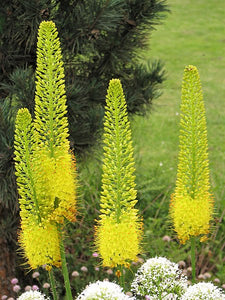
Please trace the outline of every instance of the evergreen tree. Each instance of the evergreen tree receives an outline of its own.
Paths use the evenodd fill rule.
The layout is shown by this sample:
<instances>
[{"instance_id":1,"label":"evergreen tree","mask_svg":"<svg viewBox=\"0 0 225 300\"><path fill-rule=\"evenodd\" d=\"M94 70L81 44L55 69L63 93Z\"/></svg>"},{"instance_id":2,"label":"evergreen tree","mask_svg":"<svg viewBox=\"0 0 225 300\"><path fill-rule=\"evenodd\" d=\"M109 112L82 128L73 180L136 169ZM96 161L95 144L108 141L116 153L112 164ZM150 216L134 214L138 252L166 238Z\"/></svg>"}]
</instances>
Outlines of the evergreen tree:
<instances>
[{"instance_id":1,"label":"evergreen tree","mask_svg":"<svg viewBox=\"0 0 225 300\"><path fill-rule=\"evenodd\" d=\"M18 221L18 207L14 173L13 150L13 137L15 117L19 108L26 107L33 115L34 107L34 102L36 55L37 30L42 20L53 20L57 26L61 43L65 69L68 104L68 115L70 127L71 146L77 151L81 151L85 148L93 145L101 127L104 113L105 97L108 83L111 78L120 78L123 85L127 101L127 108L129 113L144 113L146 107L150 107L153 99L157 97L159 85L163 80L163 71L160 62L140 64L138 52L147 46L149 33L157 25L168 10L166 0L32 0L2 0L0 11L0 82L1 86L0 95L0 226L1 235L0 247L6 249L0 256L0 261L5 263L4 253L11 253L15 250L16 232ZM4 276L13 276L13 262L10 270L0 263L0 267L6 270ZM3 285L1 279L0 290L3 291L7 284Z\"/></svg>"}]
</instances>

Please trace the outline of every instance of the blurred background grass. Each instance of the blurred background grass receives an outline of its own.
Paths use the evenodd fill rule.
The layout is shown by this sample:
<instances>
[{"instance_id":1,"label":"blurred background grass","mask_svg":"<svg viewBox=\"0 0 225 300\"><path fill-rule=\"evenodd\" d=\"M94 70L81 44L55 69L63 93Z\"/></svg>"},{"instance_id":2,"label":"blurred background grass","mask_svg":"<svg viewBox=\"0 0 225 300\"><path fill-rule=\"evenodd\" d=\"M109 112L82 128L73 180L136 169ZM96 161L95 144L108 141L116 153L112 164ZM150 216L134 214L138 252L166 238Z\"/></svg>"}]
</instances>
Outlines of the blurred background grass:
<instances>
[{"instance_id":1,"label":"blurred background grass","mask_svg":"<svg viewBox=\"0 0 225 300\"><path fill-rule=\"evenodd\" d=\"M207 1L201 0L194 1L186 0L169 0L171 13L164 22L152 35L149 51L140 54L144 64L150 56L165 62L166 78L160 98L155 101L152 113L147 116L136 116L131 120L135 152L136 168L136 179L140 213L144 218L144 258L155 256L166 256L176 262L183 260L190 266L189 250L191 245L180 246L171 228L168 217L169 201L175 186L179 137L179 111L183 71L185 66L191 64L198 68L202 84L207 119L210 169L211 191L215 200L215 219L209 239L206 243L198 245L198 257L197 270L198 274L208 272L212 274L211 281L219 277L221 284L225 282L225 225L224 221L225 203L225 145L224 141L225 135L225 79L224 56L225 44L223 19L224 19L225 4L224 0ZM93 242L93 234L94 218L98 217L101 173L101 150L98 148L77 165L80 179L80 198L78 224L69 229L69 236L67 249L71 259L69 265L75 265L78 271L83 264L94 271L91 253ZM85 275L87 281L94 281L93 276L103 277L107 275L103 269L103 273ZM165 242L163 237L168 235L172 240ZM93 263L98 267L100 261L96 259ZM132 277L131 272L127 278ZM88 240L83 236L88 235Z\"/></svg>"}]
</instances>

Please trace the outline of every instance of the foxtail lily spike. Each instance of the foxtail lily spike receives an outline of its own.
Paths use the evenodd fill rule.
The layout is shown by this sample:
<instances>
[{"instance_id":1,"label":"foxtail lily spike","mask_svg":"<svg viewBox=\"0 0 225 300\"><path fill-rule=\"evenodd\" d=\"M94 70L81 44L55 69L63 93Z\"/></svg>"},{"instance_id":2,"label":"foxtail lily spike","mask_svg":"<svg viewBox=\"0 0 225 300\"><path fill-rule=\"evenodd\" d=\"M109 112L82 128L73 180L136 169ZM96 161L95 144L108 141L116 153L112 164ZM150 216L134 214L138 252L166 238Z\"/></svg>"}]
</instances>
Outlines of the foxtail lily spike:
<instances>
[{"instance_id":1,"label":"foxtail lily spike","mask_svg":"<svg viewBox=\"0 0 225 300\"><path fill-rule=\"evenodd\" d=\"M38 148L36 152L39 158L39 169L44 187L42 189L43 197L40 199L44 199L44 195L48 194L48 206L46 207L44 202L40 204L43 208L43 212L48 219L62 224L65 218L73 222L75 218L76 209L75 204L75 164L73 156L70 151L68 136L68 121L66 115L67 111L65 89L64 71L60 44L56 27L52 21L40 23L38 36L37 51L36 89L35 98L35 117L34 121L35 135L35 140Z\"/></svg>"},{"instance_id":2,"label":"foxtail lily spike","mask_svg":"<svg viewBox=\"0 0 225 300\"><path fill-rule=\"evenodd\" d=\"M182 89L182 93L180 125L180 142L179 159L176 184L175 192L172 196L170 210L174 228L182 245L192 237L200 237L200 242L206 239L210 229L210 223L213 213L213 202L211 194L210 195L208 152L206 121L205 111L200 81L199 74L196 67L190 65L185 68L184 73Z\"/></svg>"},{"instance_id":3,"label":"foxtail lily spike","mask_svg":"<svg viewBox=\"0 0 225 300\"><path fill-rule=\"evenodd\" d=\"M122 86L119 79L112 79L109 84L108 92L106 97L106 101L104 125L104 151L103 168L100 219L96 228L96 241L97 249L103 261L103 265L108 267L127 266L133 261L137 260L137 256L141 251L140 246L140 242L142 234L142 223L138 216L138 211L134 207L137 202L136 197L135 183L133 150L130 126L127 113L127 108L123 91Z\"/></svg>"}]
</instances>

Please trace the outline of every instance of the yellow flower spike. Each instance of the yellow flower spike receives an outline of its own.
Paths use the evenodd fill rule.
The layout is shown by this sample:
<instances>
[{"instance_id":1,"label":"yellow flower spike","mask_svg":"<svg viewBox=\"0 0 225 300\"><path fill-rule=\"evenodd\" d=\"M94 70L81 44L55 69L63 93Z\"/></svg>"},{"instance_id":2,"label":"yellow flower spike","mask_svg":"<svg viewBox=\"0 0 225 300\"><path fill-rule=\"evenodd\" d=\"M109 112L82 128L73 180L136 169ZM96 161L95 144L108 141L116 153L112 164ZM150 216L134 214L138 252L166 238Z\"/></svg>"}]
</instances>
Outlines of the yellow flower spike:
<instances>
[{"instance_id":1,"label":"yellow flower spike","mask_svg":"<svg viewBox=\"0 0 225 300\"><path fill-rule=\"evenodd\" d=\"M205 111L201 87L200 80L197 68L193 66L189 66L185 68L182 89L181 115L180 124L180 143L179 160L175 192L171 197L170 214L172 218L174 228L181 243L184 243L192 237L196 236L200 236L200 240L204 241L210 229L210 223L213 213L213 201L209 191L209 179L207 133Z\"/></svg>"},{"instance_id":2,"label":"yellow flower spike","mask_svg":"<svg viewBox=\"0 0 225 300\"><path fill-rule=\"evenodd\" d=\"M40 205L46 218L59 223L63 223L65 217L71 221L75 221L76 209L76 176L74 159L70 151L68 136L68 121L66 115L67 111L65 89L64 71L60 44L56 27L52 21L45 21L40 24L38 35L37 52L37 59L35 105L35 117L34 121L35 137L37 148L36 154L38 158L40 177L40 193L42 193L41 201ZM46 197L49 201L46 207Z\"/></svg>"},{"instance_id":3,"label":"yellow flower spike","mask_svg":"<svg viewBox=\"0 0 225 300\"><path fill-rule=\"evenodd\" d=\"M127 113L127 108L122 86L119 79L112 79L109 84L108 92L106 98L105 116L104 125L104 148L103 171L102 179L101 208L101 212L100 219L96 228L96 243L97 249L103 261L103 265L110 267L123 266L128 267L131 261L135 261L138 254L141 252L140 245L142 234L142 223L138 216L138 212L134 207L137 202L136 197L134 169L133 147L132 145L130 125Z\"/></svg>"}]
</instances>

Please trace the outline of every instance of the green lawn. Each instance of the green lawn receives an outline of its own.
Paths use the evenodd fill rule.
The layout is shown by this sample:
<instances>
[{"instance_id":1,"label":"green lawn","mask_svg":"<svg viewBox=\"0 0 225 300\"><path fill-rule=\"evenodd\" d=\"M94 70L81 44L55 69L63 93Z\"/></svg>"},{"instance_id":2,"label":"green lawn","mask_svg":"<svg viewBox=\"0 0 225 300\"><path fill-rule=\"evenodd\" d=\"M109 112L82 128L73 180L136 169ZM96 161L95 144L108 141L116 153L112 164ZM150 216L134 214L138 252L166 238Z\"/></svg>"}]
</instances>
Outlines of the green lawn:
<instances>
[{"instance_id":1,"label":"green lawn","mask_svg":"<svg viewBox=\"0 0 225 300\"><path fill-rule=\"evenodd\" d=\"M169 1L171 12L165 20L162 25L158 26L152 35L149 52L144 53L144 57L160 59L164 62L167 78L163 86L163 95L154 102L152 113L147 118L135 117L132 123L137 164L137 181L139 189L139 195L144 204L149 203L147 216L151 216L145 222L149 239L154 239L152 246L157 254L156 248L160 249L156 236L163 233L162 227L151 229L151 225L157 225L155 216L163 218L167 212L170 194L173 192L176 175L177 158L178 152L179 122L179 109L183 71L185 66L191 64L198 68L202 84L207 118L211 184L216 206L217 217L221 219L222 223L217 225L219 229L215 241L209 240L207 245L216 251L214 255L221 258L219 266L213 268L219 277L225 278L225 271L221 264L225 243L225 220L221 217L225 207L225 67L225 37L224 20L225 4L224 0L207 1L203 0L173 0ZM216 262L210 262L211 267ZM169 252L168 256L175 256ZM148 247L151 248L151 240ZM153 215L150 209L154 210Z\"/></svg>"}]
</instances>

